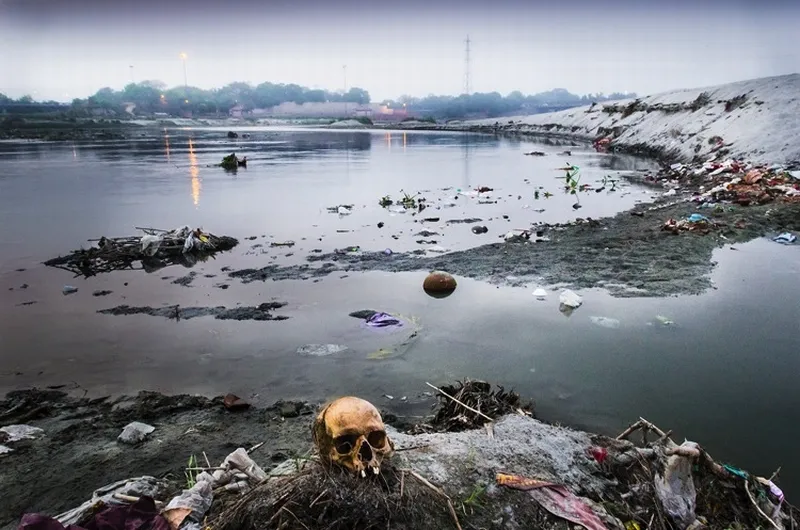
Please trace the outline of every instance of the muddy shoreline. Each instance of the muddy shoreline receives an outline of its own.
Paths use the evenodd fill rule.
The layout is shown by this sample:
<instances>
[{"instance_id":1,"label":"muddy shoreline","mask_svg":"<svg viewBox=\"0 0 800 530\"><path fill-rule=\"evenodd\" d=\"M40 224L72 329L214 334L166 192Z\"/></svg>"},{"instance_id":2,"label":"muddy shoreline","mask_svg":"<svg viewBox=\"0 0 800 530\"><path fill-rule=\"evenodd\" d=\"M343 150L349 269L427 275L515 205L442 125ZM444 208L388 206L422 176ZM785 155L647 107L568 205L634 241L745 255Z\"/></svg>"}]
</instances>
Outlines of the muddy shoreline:
<instances>
[{"instance_id":1,"label":"muddy shoreline","mask_svg":"<svg viewBox=\"0 0 800 530\"><path fill-rule=\"evenodd\" d=\"M325 487L341 488L340 497L356 512L371 508L367 501L351 502L363 494L378 499L384 490L373 483L322 471L316 462L311 430L318 404L280 401L266 408L227 408L234 400L142 392L135 396L86 398L78 390L32 389L9 393L0 403L0 424L26 424L42 430L43 436L11 443L12 452L1 455L0 492L5 500L0 507L0 530L13 530L24 514L37 513L54 516L83 504L98 487L145 475L166 481L164 502L187 487L187 467L220 461L239 448L247 449L253 461L269 474L279 468L305 485L296 493L310 495L309 500L325 495ZM611 528L622 528L622 522L638 521L650 528L674 528L660 506L657 476L654 488L652 466L658 469L668 457L663 451L678 447L667 434L645 420L633 424L621 437L643 424L662 437L641 449L626 439L615 439L540 422L522 410L497 418L488 429L472 427L430 431L426 422L413 427L383 410L381 414L397 451L380 469L389 489L404 488L394 480L398 471L409 469L442 488L459 509L456 517L469 528L527 528L557 529L572 528L521 492L499 486L500 474L511 473L555 484L574 495ZM705 454L690 476L698 488L696 516L716 529L735 521L753 529L761 520L749 502L740 475L720 468ZM211 527L244 529L275 528L267 501L277 480L259 485L244 495L216 490L210 512ZM452 515L438 503L419 504L415 513L382 513L380 502L364 514L346 513L344 521L361 517L394 520L396 528L419 528L423 520L439 528L454 527ZM155 428L139 443L124 443L117 438L130 422L142 422ZM308 524L279 526L283 528L311 528L340 517L325 511ZM460 408L449 413L440 409L431 424L441 417L464 421ZM363 521L333 528L373 528ZM796 515L787 503L782 516L785 520ZM774 509L775 505L763 494L762 506ZM405 491L414 498L414 482L409 482Z\"/></svg>"},{"instance_id":2,"label":"muddy shoreline","mask_svg":"<svg viewBox=\"0 0 800 530\"><path fill-rule=\"evenodd\" d=\"M712 253L716 249L784 231L800 231L800 204L770 204L759 206L728 206L709 215L719 225L719 229L708 234L694 233L671 234L660 229L666 220L685 218L698 210L695 203L681 202L659 206L641 205L612 217L545 228L548 241L501 242L431 257L421 257L414 253L309 254L307 264L282 267L278 265L229 272L229 276L245 283L256 281L319 278L334 272L446 270L452 274L500 284L527 285L533 283L581 288L602 287L617 297L664 296L701 293L712 286L708 274L713 268Z\"/></svg>"},{"instance_id":3,"label":"muddy shoreline","mask_svg":"<svg viewBox=\"0 0 800 530\"><path fill-rule=\"evenodd\" d=\"M252 408L233 413L225 409L222 399L183 395L167 396L151 392L142 392L137 396L86 398L79 389L68 393L58 390L32 390L10 392L0 404L0 425L27 424L44 429L45 436L40 439L15 442L12 453L0 456L0 490L4 499L0 506L0 530L14 529L23 513L34 512L54 514L73 508L90 498L94 489L122 479L144 475L167 477L177 491L185 481L183 467L191 454L202 457L203 451L216 463L238 447L250 447L266 442L253 456L266 470L289 458L306 454L311 448L310 429L314 407L304 403L280 402L263 409ZM147 441L132 447L116 441L124 426L133 421L149 423L157 428Z\"/></svg>"}]
</instances>

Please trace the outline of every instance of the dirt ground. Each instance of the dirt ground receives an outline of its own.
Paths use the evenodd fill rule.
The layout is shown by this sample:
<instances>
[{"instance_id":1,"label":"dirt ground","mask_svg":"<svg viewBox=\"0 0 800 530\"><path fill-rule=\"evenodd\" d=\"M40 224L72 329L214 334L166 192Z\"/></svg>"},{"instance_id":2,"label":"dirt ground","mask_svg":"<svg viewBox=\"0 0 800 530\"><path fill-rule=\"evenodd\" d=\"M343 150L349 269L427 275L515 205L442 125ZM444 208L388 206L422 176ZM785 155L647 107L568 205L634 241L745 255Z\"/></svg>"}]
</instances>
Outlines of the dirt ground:
<instances>
[{"instance_id":1,"label":"dirt ground","mask_svg":"<svg viewBox=\"0 0 800 530\"><path fill-rule=\"evenodd\" d=\"M251 452L251 458L267 472L288 460L297 463L297 472L260 485L245 494L216 492L207 524L218 530L262 530L270 528L455 528L459 519L461 528L567 530L574 527L551 514L527 493L496 484L499 472L563 485L611 529L635 528L670 529L676 528L659 504L654 487L654 474L662 473L666 434L643 450L626 440L616 440L538 421L520 409L496 420L489 429L475 428L455 432L403 433L409 426L382 412L396 454L368 481L333 469L324 469L313 458L311 427L317 406L298 402L279 402L262 410L254 407L232 413L223 406L223 399L143 392L134 397L87 399L56 390L31 390L11 392L0 404L0 425L25 424L44 429L43 438L10 443L14 451L1 457L0 530L13 530L24 513L60 514L90 499L94 490L116 481L146 475L168 480L170 487L164 502L186 485L185 469L191 456L216 465L234 450L264 444ZM692 472L697 489L696 515L711 528L757 528L764 518L752 505L740 476L699 462ZM116 438L130 421L146 422L156 430L138 445L121 444ZM787 502L783 515L787 528L796 523L796 512ZM770 512L775 508L759 485L759 504ZM454 417L470 423L459 409ZM597 449L607 455L598 460Z\"/></svg>"},{"instance_id":2,"label":"dirt ground","mask_svg":"<svg viewBox=\"0 0 800 530\"><path fill-rule=\"evenodd\" d=\"M800 204L770 204L759 206L726 205L719 210L698 209L695 203L681 202L677 204L643 205L609 218L545 227L545 234L551 240L540 242L497 243L432 257L421 257L412 253L315 254L309 255L307 265L283 267L274 265L259 269L245 269L228 274L243 281L295 279L324 276L336 271L361 271L380 270L392 272L441 269L457 275L498 283L509 283L507 277L515 277L514 283L537 282L543 284L556 284L577 288L605 287L612 295L623 297L662 296L700 293L711 286L708 275L712 268L712 252L717 248L780 232L800 230ZM677 235L661 230L662 224L670 218L683 219L700 210L720 227L706 234L685 232Z\"/></svg>"},{"instance_id":3,"label":"dirt ground","mask_svg":"<svg viewBox=\"0 0 800 530\"><path fill-rule=\"evenodd\" d=\"M170 478L176 488L185 483L184 469L191 455L204 462L203 451L215 466L238 447L249 448L265 441L263 446L253 453L254 460L266 470L294 456L306 454L311 448L311 406L300 403L278 403L266 409L250 409L234 413L225 409L221 398L211 399L189 395L167 396L145 391L134 397L87 399L52 390L28 390L9 393L0 404L0 425L26 424L44 429L46 435L42 439L21 441L12 445L14 452L0 457L0 529L14 529L24 513L37 512L53 515L75 507L90 498L95 489L118 480L145 475ZM141 445L131 446L116 441L124 426L133 421L141 421L157 428Z\"/></svg>"}]
</instances>

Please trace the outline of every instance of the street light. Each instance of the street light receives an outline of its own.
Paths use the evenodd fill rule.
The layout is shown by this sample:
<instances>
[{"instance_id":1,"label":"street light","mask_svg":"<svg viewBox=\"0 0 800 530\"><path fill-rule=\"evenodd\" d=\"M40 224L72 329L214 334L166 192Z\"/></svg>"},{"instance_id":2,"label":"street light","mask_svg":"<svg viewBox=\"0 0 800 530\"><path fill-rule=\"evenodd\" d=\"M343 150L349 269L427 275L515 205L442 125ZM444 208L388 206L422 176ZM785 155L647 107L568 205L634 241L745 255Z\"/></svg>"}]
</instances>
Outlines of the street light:
<instances>
[{"instance_id":1,"label":"street light","mask_svg":"<svg viewBox=\"0 0 800 530\"><path fill-rule=\"evenodd\" d=\"M187 73L186 62L188 58L187 54L185 52L181 52L179 56L183 63L184 81L185 88L188 88Z\"/></svg>"}]
</instances>

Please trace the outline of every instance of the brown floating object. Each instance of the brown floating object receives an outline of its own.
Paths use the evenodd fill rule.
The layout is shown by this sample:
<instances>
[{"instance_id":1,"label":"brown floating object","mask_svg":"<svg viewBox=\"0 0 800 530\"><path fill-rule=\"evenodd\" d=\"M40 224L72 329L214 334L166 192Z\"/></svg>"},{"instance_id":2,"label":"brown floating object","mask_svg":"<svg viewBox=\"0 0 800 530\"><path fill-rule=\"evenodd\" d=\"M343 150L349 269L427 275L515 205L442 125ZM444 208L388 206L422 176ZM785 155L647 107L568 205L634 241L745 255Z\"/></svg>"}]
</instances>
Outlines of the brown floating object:
<instances>
[{"instance_id":1,"label":"brown floating object","mask_svg":"<svg viewBox=\"0 0 800 530\"><path fill-rule=\"evenodd\" d=\"M454 277L449 273L441 271L433 271L425 278L423 285L423 289L429 294L433 296L438 295L449 295L456 289L457 283Z\"/></svg>"}]
</instances>

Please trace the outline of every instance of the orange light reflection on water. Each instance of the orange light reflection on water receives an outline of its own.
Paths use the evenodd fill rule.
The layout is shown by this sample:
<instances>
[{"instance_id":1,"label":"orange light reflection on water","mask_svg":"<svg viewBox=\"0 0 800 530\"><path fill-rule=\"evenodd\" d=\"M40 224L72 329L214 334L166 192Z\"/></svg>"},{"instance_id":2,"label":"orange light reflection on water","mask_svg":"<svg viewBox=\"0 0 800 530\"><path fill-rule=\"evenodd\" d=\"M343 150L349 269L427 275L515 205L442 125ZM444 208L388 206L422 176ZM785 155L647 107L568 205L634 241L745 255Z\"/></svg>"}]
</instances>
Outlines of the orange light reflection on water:
<instances>
[{"instance_id":1,"label":"orange light reflection on water","mask_svg":"<svg viewBox=\"0 0 800 530\"><path fill-rule=\"evenodd\" d=\"M202 187L199 177L199 169L197 163L197 158L194 152L192 139L190 137L189 142L189 151L188 153L190 166L191 186L191 193L194 205L198 206Z\"/></svg>"}]
</instances>

